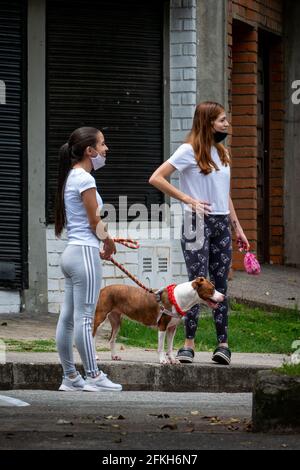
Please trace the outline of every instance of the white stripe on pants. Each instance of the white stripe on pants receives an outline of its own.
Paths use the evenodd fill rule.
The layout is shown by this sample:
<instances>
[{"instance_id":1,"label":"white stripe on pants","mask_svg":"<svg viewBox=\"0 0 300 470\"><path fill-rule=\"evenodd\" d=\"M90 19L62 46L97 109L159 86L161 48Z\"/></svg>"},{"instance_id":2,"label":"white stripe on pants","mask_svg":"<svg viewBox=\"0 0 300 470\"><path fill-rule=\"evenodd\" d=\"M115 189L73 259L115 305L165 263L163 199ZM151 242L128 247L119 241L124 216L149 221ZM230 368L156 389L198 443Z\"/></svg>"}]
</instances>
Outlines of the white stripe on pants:
<instances>
[{"instance_id":1,"label":"white stripe on pants","mask_svg":"<svg viewBox=\"0 0 300 470\"><path fill-rule=\"evenodd\" d=\"M65 278L65 296L56 331L56 339L58 351L65 376L68 376L76 371L73 356L73 337L75 337L75 344L81 358L85 371L86 375L91 376L96 376L99 371L96 362L94 341L92 335L92 326L96 305L100 290L102 278L102 265L99 254L99 249L94 247L78 245L68 245L62 255L61 260L61 268Z\"/></svg>"}]
</instances>

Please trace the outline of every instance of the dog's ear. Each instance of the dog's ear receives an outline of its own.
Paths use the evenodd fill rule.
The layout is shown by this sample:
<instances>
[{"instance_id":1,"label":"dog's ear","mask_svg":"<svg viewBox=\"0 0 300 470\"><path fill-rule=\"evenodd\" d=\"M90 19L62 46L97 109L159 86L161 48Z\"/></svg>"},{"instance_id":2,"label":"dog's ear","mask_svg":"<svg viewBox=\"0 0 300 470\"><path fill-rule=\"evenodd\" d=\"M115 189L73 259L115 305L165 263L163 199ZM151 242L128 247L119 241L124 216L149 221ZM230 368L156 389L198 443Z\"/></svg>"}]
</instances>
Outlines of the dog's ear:
<instances>
[{"instance_id":1,"label":"dog's ear","mask_svg":"<svg viewBox=\"0 0 300 470\"><path fill-rule=\"evenodd\" d=\"M192 287L197 290L198 288L202 286L205 281L205 278L203 277L199 277L195 278L192 282Z\"/></svg>"}]
</instances>

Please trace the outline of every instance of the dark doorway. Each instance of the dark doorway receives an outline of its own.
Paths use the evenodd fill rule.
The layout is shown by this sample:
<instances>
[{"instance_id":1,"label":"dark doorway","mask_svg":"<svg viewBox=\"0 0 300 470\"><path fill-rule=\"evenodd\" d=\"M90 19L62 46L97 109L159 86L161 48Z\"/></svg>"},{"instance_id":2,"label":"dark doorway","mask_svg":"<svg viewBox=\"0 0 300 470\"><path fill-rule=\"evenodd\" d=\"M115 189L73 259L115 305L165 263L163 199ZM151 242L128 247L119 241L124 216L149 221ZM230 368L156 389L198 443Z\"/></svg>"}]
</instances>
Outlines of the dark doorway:
<instances>
[{"instance_id":1,"label":"dark doorway","mask_svg":"<svg viewBox=\"0 0 300 470\"><path fill-rule=\"evenodd\" d=\"M96 179L99 191L105 203L113 204L119 214L119 196L127 196L127 204L144 204L149 208L151 204L159 204L163 202L163 195L148 183L149 175L163 162L163 36L164 2L157 0L146 2L131 0L127 2L120 0L95 2L91 0L52 0L47 2L47 222L53 222L53 205L56 186L58 165L58 150L75 128L86 125L96 127L103 131L109 150L106 166L94 175Z\"/></svg>"},{"instance_id":2,"label":"dark doorway","mask_svg":"<svg viewBox=\"0 0 300 470\"><path fill-rule=\"evenodd\" d=\"M269 156L270 152L269 145L269 136L270 130L269 126L270 120L270 111L269 107L270 93L269 85L270 81L269 72L270 67L269 63L270 45L270 39L267 33L262 31L259 33L257 75L257 137L258 141L257 156L257 252L260 262L269 262L269 239L270 235L269 218L269 207L270 203L269 198Z\"/></svg>"}]
</instances>

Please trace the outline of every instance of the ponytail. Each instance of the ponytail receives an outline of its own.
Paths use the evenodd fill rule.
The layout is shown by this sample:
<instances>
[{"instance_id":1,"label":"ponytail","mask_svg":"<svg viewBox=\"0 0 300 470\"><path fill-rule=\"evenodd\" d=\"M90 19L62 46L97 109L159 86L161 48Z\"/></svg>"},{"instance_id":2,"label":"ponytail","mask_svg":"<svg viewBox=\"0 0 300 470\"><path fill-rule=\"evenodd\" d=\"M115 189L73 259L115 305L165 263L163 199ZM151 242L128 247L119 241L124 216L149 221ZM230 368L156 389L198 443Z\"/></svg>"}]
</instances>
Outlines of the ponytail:
<instances>
[{"instance_id":1,"label":"ponytail","mask_svg":"<svg viewBox=\"0 0 300 470\"><path fill-rule=\"evenodd\" d=\"M97 135L100 131L96 128L90 127L81 127L72 132L67 143L62 146L59 151L59 171L55 205L55 233L56 237L60 237L66 222L64 199L64 191L66 182L69 172L74 164L83 160L85 149L89 146L95 147L97 140Z\"/></svg>"},{"instance_id":2,"label":"ponytail","mask_svg":"<svg viewBox=\"0 0 300 470\"><path fill-rule=\"evenodd\" d=\"M59 166L58 183L56 195L55 206L55 236L60 238L62 232L66 222L65 218L64 195L64 189L66 181L68 175L72 165L70 148L68 143L63 144L59 151Z\"/></svg>"}]
</instances>

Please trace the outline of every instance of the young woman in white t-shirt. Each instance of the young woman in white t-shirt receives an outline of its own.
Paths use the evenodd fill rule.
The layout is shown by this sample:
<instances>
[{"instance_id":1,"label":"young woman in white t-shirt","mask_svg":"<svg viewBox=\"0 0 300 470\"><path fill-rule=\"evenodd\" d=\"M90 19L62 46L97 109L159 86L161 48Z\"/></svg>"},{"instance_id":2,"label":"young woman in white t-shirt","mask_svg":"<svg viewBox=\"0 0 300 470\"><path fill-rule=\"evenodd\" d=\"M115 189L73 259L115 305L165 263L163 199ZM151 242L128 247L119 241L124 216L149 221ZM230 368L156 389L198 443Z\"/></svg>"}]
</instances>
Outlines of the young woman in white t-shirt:
<instances>
[{"instance_id":1,"label":"young woman in white t-shirt","mask_svg":"<svg viewBox=\"0 0 300 470\"><path fill-rule=\"evenodd\" d=\"M100 291L102 276L102 267L100 258L107 259L116 252L114 241L109 235L100 217L100 210L103 204L101 197L97 191L95 180L91 174L92 169L97 170L105 165L107 148L102 132L92 127L82 127L77 129L71 134L67 143L62 146L59 152L59 171L55 213L55 234L59 238L65 226L68 237L68 244L61 258L61 268L65 278L65 290L64 301L57 325L56 338L57 347L64 374L59 391L101 391L105 390L118 391L122 390L122 386L111 382L103 372L99 371L96 361L95 347L92 335L92 327L96 305ZM73 355L73 334L75 340L75 344L80 355L86 375L85 381L76 370ZM100 241L103 241L103 250L99 253Z\"/></svg>"},{"instance_id":2,"label":"young woman in white t-shirt","mask_svg":"<svg viewBox=\"0 0 300 470\"><path fill-rule=\"evenodd\" d=\"M228 150L220 143L227 135L229 125L224 109L220 104L213 102L202 102L196 108L191 131L188 135L185 143L180 146L172 156L153 173L149 182L168 195L182 202L184 211L184 216L181 243L189 278L191 280L198 276L209 276L218 291L227 294L227 283L231 260L231 238L230 223L236 234L237 238L243 242L245 248L249 248L249 243L238 220L230 195L230 156ZM213 310L217 336L217 346L212 357L213 361L223 364L229 364L231 360L231 352L228 346L227 328L228 324L228 301L226 297L224 301ZM186 312L185 327L186 340L183 348L179 349L176 357L182 362L192 362L194 357L194 342L199 316L199 305ZM179 189L170 184L167 179L175 170L179 170Z\"/></svg>"}]
</instances>

